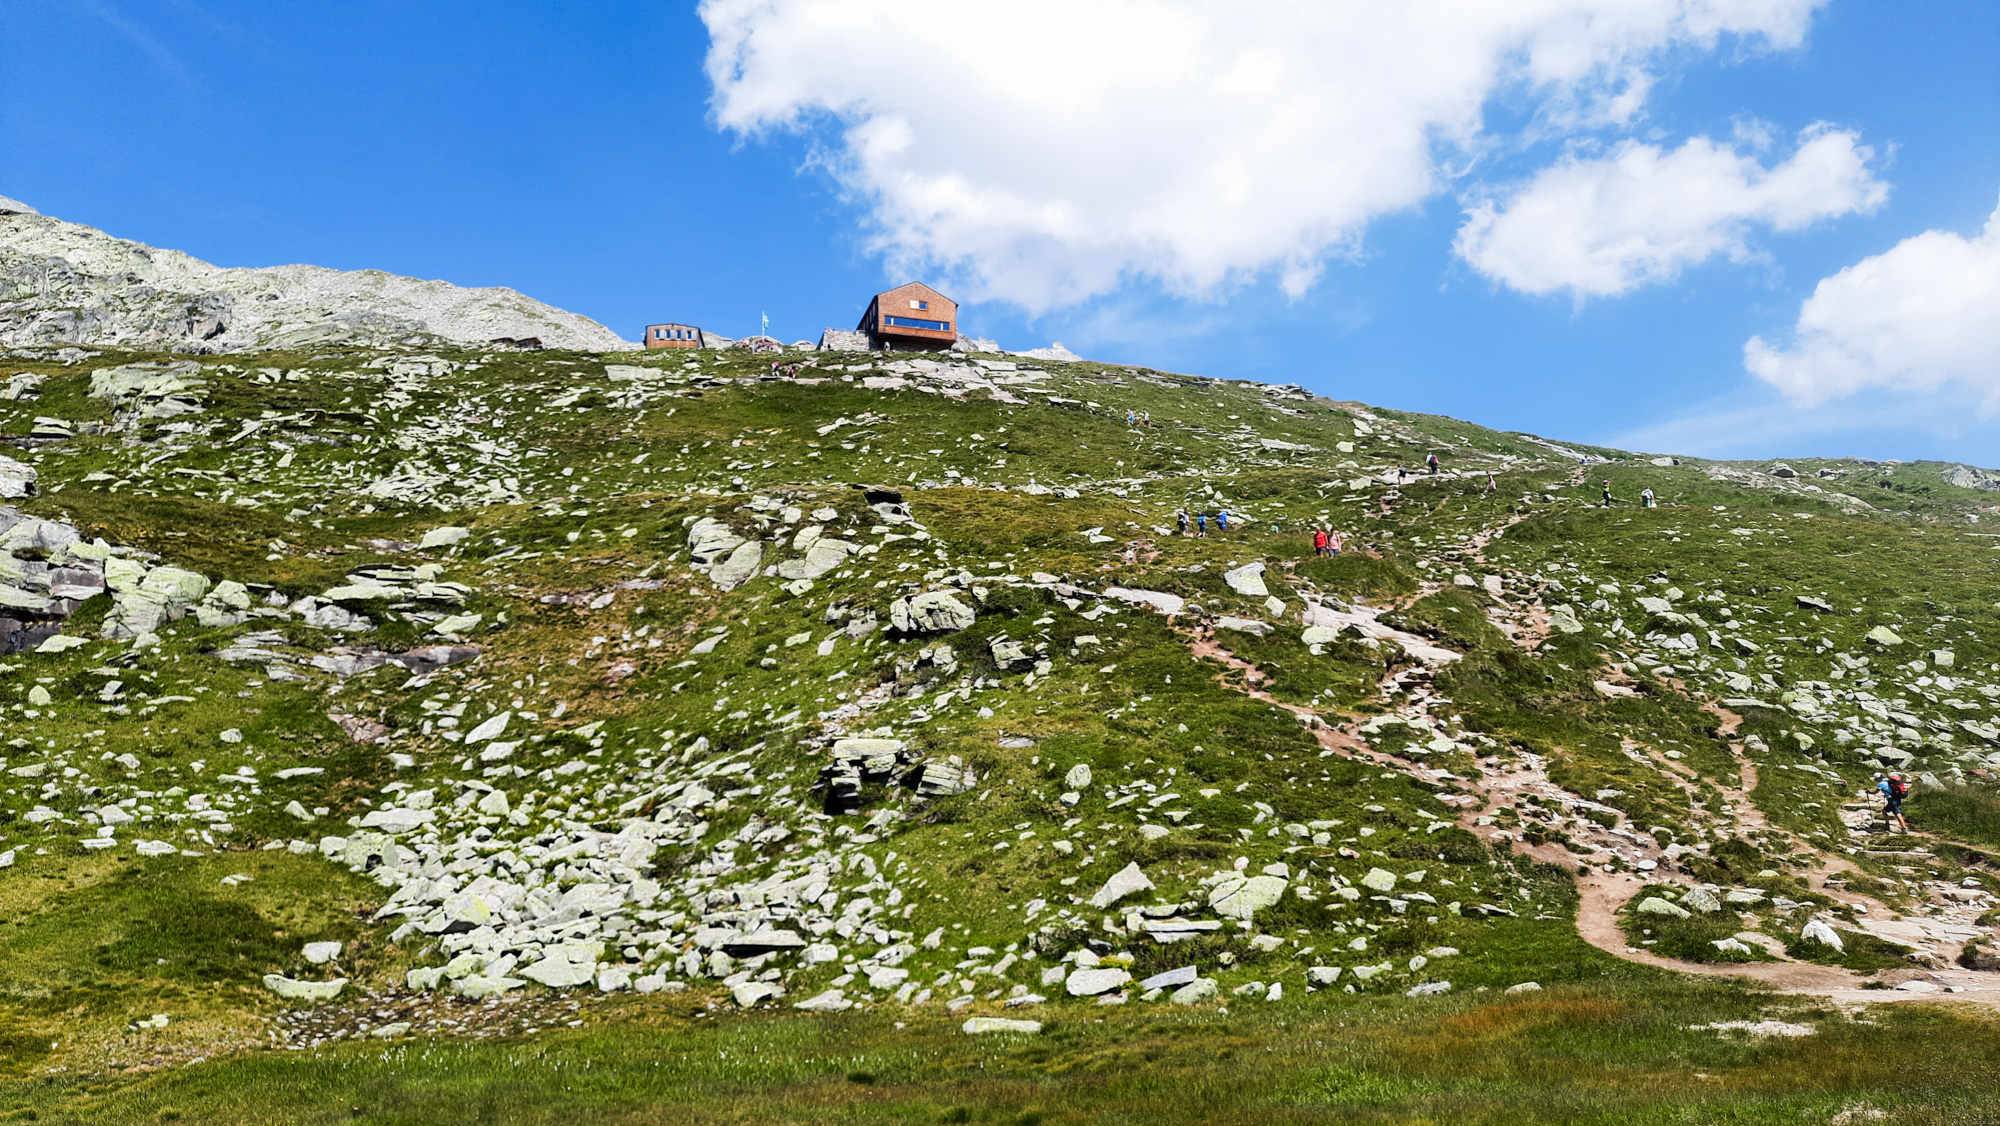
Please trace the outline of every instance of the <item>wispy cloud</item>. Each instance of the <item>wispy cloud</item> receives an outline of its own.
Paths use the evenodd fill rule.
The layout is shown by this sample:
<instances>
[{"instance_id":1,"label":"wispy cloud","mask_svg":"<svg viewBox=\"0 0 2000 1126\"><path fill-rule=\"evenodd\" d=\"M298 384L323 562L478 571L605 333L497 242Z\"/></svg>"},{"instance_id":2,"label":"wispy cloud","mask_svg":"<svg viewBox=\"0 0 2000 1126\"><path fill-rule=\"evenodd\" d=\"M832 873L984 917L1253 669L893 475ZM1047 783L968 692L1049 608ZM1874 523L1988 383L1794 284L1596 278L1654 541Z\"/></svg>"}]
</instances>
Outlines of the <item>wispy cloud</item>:
<instances>
[{"instance_id":1,"label":"wispy cloud","mask_svg":"<svg viewBox=\"0 0 2000 1126\"><path fill-rule=\"evenodd\" d=\"M1812 407L1802 407L1763 387L1747 384L1743 389L1697 404L1679 416L1603 437L1603 444L1627 450L1733 459L1796 456L1934 457L1970 461L1989 466L2000 464L2000 420L1979 415L1980 395L1965 389L1920 396L1878 390Z\"/></svg>"},{"instance_id":2,"label":"wispy cloud","mask_svg":"<svg viewBox=\"0 0 2000 1126\"><path fill-rule=\"evenodd\" d=\"M81 6L112 29L129 40L151 59L165 77L183 86L195 86L195 80L189 70L172 50L148 29L118 10L114 5L103 0L82 0Z\"/></svg>"}]
</instances>

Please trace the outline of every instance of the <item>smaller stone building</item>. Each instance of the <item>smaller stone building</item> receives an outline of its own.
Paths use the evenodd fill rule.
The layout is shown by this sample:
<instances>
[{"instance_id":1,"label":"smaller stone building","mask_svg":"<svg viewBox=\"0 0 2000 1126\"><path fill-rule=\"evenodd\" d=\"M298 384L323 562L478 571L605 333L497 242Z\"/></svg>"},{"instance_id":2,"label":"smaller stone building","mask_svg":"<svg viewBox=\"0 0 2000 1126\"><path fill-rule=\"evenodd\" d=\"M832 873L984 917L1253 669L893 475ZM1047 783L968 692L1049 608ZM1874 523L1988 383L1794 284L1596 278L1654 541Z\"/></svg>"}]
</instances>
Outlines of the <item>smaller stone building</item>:
<instances>
[{"instance_id":1,"label":"smaller stone building","mask_svg":"<svg viewBox=\"0 0 2000 1126\"><path fill-rule=\"evenodd\" d=\"M694 326L679 324L657 324L646 326L644 334L644 346L649 349L696 349L702 346L702 334L700 329Z\"/></svg>"}]
</instances>

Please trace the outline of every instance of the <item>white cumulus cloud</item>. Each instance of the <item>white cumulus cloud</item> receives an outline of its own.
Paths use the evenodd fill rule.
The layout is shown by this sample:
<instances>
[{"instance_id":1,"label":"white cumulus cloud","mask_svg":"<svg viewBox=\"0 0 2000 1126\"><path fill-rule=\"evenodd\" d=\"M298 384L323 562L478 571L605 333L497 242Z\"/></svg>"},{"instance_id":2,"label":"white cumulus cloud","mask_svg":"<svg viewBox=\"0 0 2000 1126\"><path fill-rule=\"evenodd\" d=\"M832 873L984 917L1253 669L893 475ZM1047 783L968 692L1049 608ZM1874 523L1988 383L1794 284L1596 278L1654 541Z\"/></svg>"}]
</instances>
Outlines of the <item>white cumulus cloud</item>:
<instances>
[{"instance_id":1,"label":"white cumulus cloud","mask_svg":"<svg viewBox=\"0 0 2000 1126\"><path fill-rule=\"evenodd\" d=\"M814 138L820 161L867 212L870 246L900 268L939 268L984 297L1011 300L1033 310L1107 291L1138 275L1185 293L1204 293L1275 269L1287 293L1303 293L1330 255L1351 250L1371 219L1420 203L1450 178L1442 160L1478 150L1485 138L1482 109L1497 92L1518 96L1549 130L1627 120L1640 109L1657 65L1678 51L1714 49L1725 37L1757 47L1796 47L1819 0L989 0L914 7L890 0L703 0L716 123L747 136L794 129Z\"/></svg>"},{"instance_id":2,"label":"white cumulus cloud","mask_svg":"<svg viewBox=\"0 0 2000 1126\"><path fill-rule=\"evenodd\" d=\"M1952 384L1982 396L1984 413L2000 407L2000 208L1996 208L1980 234L1969 238L1950 231L1928 230L1820 281L1802 306L1790 345L1774 345L1757 336L1744 347L1746 368L1800 405L1811 406L1872 387L1899 392L1933 392Z\"/></svg>"},{"instance_id":3,"label":"white cumulus cloud","mask_svg":"<svg viewBox=\"0 0 2000 1126\"><path fill-rule=\"evenodd\" d=\"M1575 297L1620 295L1646 284L1672 281L1684 269L1720 255L1741 262L1756 256L1749 239L1754 225L1793 231L1823 219L1875 209L1887 198L1887 188L1868 167L1874 153L1854 133L1816 126L1802 133L1795 153L1768 169L1753 155L1700 136L1673 150L1629 140L1600 158L1569 157L1539 172L1504 202L1483 202L1473 207L1455 242L1456 252L1481 273L1520 291L1537 295L1567 290Z\"/></svg>"}]
</instances>

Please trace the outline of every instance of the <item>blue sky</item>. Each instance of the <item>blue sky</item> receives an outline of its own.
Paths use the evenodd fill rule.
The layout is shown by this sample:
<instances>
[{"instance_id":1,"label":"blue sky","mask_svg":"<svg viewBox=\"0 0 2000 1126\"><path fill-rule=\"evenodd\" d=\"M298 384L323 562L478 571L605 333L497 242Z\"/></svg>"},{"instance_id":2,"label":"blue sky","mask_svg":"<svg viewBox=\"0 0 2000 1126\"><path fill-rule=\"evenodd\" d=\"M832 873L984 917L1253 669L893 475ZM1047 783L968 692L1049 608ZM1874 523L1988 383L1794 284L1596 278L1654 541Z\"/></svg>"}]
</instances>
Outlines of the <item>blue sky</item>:
<instances>
[{"instance_id":1,"label":"blue sky","mask_svg":"<svg viewBox=\"0 0 2000 1126\"><path fill-rule=\"evenodd\" d=\"M281 5L195 0L13 0L0 39L0 190L50 214L231 266L306 262L512 287L635 336L648 320L682 320L738 336L765 310L786 340L851 325L873 290L919 276L962 298L964 329L1019 349L1059 340L1090 358L1305 385L1331 395L1567 438L1721 456L1845 455L2000 462L2000 353L1978 297L1995 273L1984 226L2000 201L2000 4L1791 0L1550 0L1551 17L1469 20L1447 0L1413 2L1405 19L1365 19L1334 4L1301 27L1294 6L1153 0L975 5L935 29L910 29L874 0L712 0L707 4L450 2Z\"/></svg>"}]
</instances>

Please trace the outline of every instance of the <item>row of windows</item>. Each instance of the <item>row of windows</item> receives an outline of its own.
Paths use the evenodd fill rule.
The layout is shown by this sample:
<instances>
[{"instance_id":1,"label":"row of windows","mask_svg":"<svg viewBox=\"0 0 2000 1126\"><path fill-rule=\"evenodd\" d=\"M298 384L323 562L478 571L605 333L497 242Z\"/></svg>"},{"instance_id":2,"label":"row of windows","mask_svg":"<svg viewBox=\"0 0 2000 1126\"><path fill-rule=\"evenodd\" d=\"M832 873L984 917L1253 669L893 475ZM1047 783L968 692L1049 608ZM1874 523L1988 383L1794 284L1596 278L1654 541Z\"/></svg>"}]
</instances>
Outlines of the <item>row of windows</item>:
<instances>
[{"instance_id":1,"label":"row of windows","mask_svg":"<svg viewBox=\"0 0 2000 1126\"><path fill-rule=\"evenodd\" d=\"M698 330L687 328L664 326L653 326L652 331L652 339L661 340L696 340Z\"/></svg>"},{"instance_id":2,"label":"row of windows","mask_svg":"<svg viewBox=\"0 0 2000 1126\"><path fill-rule=\"evenodd\" d=\"M945 332L951 331L951 322L892 316L884 316L884 323L888 326L911 328Z\"/></svg>"}]
</instances>

